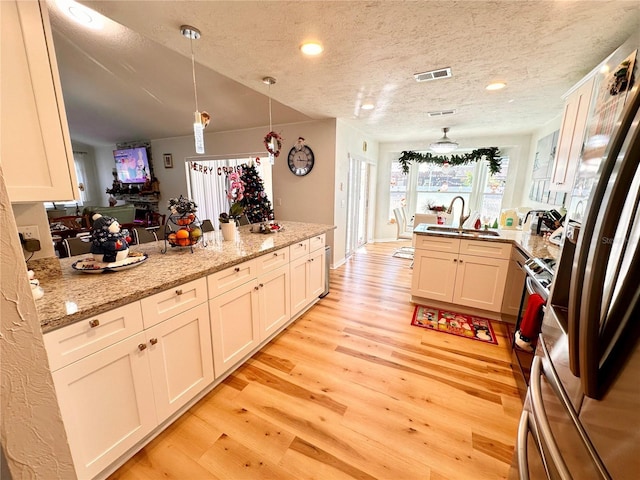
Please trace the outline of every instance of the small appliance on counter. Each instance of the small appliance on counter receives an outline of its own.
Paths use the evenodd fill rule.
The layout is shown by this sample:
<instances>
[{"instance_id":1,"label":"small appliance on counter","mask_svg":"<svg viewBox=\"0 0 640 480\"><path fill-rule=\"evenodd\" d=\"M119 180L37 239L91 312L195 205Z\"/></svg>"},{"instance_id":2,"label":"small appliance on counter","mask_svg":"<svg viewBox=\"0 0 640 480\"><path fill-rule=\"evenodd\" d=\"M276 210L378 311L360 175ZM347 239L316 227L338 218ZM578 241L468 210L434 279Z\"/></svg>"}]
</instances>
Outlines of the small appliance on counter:
<instances>
[{"instance_id":1,"label":"small appliance on counter","mask_svg":"<svg viewBox=\"0 0 640 480\"><path fill-rule=\"evenodd\" d=\"M541 235L547 232L554 232L562 226L565 217L556 210L530 210L525 217L523 227L523 231L527 231L534 235Z\"/></svg>"}]
</instances>

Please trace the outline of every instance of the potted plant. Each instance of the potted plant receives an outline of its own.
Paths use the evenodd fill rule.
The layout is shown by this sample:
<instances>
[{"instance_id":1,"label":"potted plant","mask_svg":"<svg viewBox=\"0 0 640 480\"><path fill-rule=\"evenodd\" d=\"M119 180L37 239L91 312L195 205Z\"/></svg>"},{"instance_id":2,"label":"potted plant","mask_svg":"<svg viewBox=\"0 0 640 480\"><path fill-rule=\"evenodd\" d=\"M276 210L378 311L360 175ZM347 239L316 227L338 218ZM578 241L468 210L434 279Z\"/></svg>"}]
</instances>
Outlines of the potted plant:
<instances>
[{"instance_id":1,"label":"potted plant","mask_svg":"<svg viewBox=\"0 0 640 480\"><path fill-rule=\"evenodd\" d=\"M228 175L229 187L227 191L227 197L230 203L230 207L228 212L222 212L219 216L220 227L223 233L224 240L232 240L235 235L235 230L239 217L244 213L244 208L241 202L244 197L244 184L239 172L233 172Z\"/></svg>"}]
</instances>

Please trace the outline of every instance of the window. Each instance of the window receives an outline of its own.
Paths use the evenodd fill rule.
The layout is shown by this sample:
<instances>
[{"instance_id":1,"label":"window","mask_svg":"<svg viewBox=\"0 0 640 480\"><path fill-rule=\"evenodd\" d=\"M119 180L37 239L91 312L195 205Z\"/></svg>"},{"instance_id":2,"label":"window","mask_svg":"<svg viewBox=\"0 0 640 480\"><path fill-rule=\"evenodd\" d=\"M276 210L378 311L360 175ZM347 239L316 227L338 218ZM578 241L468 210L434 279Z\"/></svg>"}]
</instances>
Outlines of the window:
<instances>
[{"instance_id":1,"label":"window","mask_svg":"<svg viewBox=\"0 0 640 480\"><path fill-rule=\"evenodd\" d=\"M501 172L495 175L489 175L487 162L481 161L458 166L448 165L443 166L430 163L411 163L409 174L403 174L399 162L395 161L391 164L389 215L393 219L393 209L406 205L409 212L427 212L434 206L448 208L454 198L459 195L465 199L465 214L477 212L484 224L492 224L499 217L509 163L508 157L503 157L501 163ZM457 201L454 207L454 219L459 218L461 205Z\"/></svg>"}]
</instances>

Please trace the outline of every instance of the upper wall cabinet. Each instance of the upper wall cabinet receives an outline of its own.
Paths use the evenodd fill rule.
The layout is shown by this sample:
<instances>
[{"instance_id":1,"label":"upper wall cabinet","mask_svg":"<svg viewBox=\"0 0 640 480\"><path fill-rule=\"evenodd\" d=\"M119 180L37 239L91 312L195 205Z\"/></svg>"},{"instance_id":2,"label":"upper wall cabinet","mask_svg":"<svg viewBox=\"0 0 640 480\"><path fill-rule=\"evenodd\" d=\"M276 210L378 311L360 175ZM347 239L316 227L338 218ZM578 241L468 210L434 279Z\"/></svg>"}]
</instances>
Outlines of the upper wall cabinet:
<instances>
[{"instance_id":1,"label":"upper wall cabinet","mask_svg":"<svg viewBox=\"0 0 640 480\"><path fill-rule=\"evenodd\" d=\"M1 153L0 159L10 200L14 202L74 200L78 198L76 178L71 146L54 48L46 5L40 2L12 1L1 1L1 15L0 99L2 107L0 115Z\"/></svg>"},{"instance_id":2,"label":"upper wall cabinet","mask_svg":"<svg viewBox=\"0 0 640 480\"><path fill-rule=\"evenodd\" d=\"M550 190L558 192L567 192L571 191L582 151L589 109L595 78L591 76L567 97L554 162Z\"/></svg>"}]
</instances>

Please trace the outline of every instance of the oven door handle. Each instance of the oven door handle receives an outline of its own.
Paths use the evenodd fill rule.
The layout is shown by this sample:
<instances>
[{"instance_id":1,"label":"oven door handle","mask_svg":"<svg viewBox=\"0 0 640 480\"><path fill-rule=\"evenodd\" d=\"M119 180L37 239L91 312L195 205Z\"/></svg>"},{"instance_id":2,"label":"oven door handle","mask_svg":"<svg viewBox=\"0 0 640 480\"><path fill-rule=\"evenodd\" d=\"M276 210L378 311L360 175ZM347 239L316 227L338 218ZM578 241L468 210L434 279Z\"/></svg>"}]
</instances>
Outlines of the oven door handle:
<instances>
[{"instance_id":1,"label":"oven door handle","mask_svg":"<svg viewBox=\"0 0 640 480\"><path fill-rule=\"evenodd\" d=\"M526 279L526 288L529 295L531 295L535 293L537 293L534 287L531 277L527 276Z\"/></svg>"}]
</instances>

